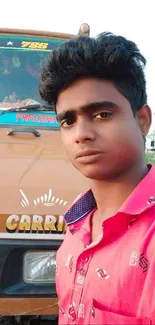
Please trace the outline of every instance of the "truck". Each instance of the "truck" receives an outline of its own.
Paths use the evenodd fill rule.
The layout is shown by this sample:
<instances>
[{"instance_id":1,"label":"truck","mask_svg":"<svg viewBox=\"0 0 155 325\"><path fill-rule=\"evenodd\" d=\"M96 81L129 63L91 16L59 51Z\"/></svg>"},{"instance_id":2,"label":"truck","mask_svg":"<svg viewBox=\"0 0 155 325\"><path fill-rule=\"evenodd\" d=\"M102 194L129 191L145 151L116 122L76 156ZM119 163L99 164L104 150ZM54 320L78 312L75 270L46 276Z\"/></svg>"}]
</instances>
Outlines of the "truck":
<instances>
[{"instance_id":1,"label":"truck","mask_svg":"<svg viewBox=\"0 0 155 325\"><path fill-rule=\"evenodd\" d=\"M9 29L0 28L0 164L0 324L4 325L57 324L58 314L58 302L55 285L56 253L64 238L66 227L63 216L70 204L84 191L88 189L87 181L69 162L65 154L61 143L59 126L53 107L42 101L39 94L39 77L42 66L47 59L53 49L69 39L78 35L89 35L89 26L85 24L81 26L77 35L41 31Z\"/></svg>"}]
</instances>

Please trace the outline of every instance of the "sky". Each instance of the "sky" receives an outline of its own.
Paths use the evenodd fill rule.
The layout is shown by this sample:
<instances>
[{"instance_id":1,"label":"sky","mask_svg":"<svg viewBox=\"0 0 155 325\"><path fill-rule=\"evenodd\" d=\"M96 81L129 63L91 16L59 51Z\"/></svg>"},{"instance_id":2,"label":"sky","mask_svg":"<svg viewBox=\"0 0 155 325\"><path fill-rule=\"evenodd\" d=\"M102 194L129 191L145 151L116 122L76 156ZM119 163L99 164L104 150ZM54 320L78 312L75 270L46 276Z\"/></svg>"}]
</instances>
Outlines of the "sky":
<instances>
[{"instance_id":1,"label":"sky","mask_svg":"<svg viewBox=\"0 0 155 325\"><path fill-rule=\"evenodd\" d=\"M154 52L155 46L155 17L154 2L150 0L145 1L141 0L123 0L77 0L79 1L71 0L29 0L25 1L19 0L6 0L1 2L1 12L0 27L17 28L44 30L56 32L73 33L77 33L81 24L86 21L90 26L91 36L94 36L103 31L109 31L118 35L122 35L135 42L147 60L147 66L145 70L147 83L148 103L151 107L154 115L155 111L155 56ZM152 129L155 129L155 117L153 117Z\"/></svg>"}]
</instances>

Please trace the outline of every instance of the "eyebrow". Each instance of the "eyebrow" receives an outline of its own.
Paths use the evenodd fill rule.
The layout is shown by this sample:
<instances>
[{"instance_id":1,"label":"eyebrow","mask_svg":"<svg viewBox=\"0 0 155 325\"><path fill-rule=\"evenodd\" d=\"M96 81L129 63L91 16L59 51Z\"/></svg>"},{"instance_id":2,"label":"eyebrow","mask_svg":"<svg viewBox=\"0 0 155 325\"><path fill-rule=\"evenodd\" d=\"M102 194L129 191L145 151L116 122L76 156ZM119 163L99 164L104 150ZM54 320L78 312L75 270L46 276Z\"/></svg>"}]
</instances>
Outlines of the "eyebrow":
<instances>
[{"instance_id":1,"label":"eyebrow","mask_svg":"<svg viewBox=\"0 0 155 325\"><path fill-rule=\"evenodd\" d=\"M118 108L118 105L112 102L108 101L103 101L99 102L92 102L87 104L80 107L78 112L83 113L94 112L102 108L110 108L114 109ZM76 114L76 110L74 109L69 109L60 113L58 113L56 117L58 122L60 122L75 115Z\"/></svg>"}]
</instances>

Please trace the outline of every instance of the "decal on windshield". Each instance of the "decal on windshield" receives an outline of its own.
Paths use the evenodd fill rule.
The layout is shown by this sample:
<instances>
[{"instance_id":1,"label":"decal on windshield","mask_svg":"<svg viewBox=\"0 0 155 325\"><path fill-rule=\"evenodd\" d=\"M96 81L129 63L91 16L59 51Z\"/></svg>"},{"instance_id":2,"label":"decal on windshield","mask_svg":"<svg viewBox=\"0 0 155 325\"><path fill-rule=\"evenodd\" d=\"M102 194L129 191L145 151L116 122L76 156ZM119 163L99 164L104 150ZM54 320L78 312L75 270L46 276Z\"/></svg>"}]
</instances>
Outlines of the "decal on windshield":
<instances>
[{"instance_id":1,"label":"decal on windshield","mask_svg":"<svg viewBox=\"0 0 155 325\"><path fill-rule=\"evenodd\" d=\"M63 42L62 40L54 39L39 39L35 37L27 37L23 38L15 36L8 36L0 35L0 48L16 49L27 50L35 50L33 49L40 50L45 50L50 51L56 48L57 48L58 45Z\"/></svg>"},{"instance_id":2,"label":"decal on windshield","mask_svg":"<svg viewBox=\"0 0 155 325\"><path fill-rule=\"evenodd\" d=\"M49 43L38 42L34 42L22 41L21 44L21 48L25 48L38 49L48 49L48 47Z\"/></svg>"}]
</instances>

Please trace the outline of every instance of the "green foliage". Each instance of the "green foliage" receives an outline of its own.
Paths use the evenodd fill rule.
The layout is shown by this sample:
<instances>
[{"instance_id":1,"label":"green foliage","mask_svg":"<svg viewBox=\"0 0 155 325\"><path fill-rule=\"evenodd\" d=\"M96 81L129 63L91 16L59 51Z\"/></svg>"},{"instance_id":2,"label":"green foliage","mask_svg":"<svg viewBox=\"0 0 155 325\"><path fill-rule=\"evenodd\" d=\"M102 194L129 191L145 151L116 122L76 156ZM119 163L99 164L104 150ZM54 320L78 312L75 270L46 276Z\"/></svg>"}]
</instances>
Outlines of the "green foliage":
<instances>
[{"instance_id":1,"label":"green foliage","mask_svg":"<svg viewBox=\"0 0 155 325\"><path fill-rule=\"evenodd\" d=\"M145 155L145 157L146 163L150 163L155 165L155 152L147 152Z\"/></svg>"}]
</instances>

